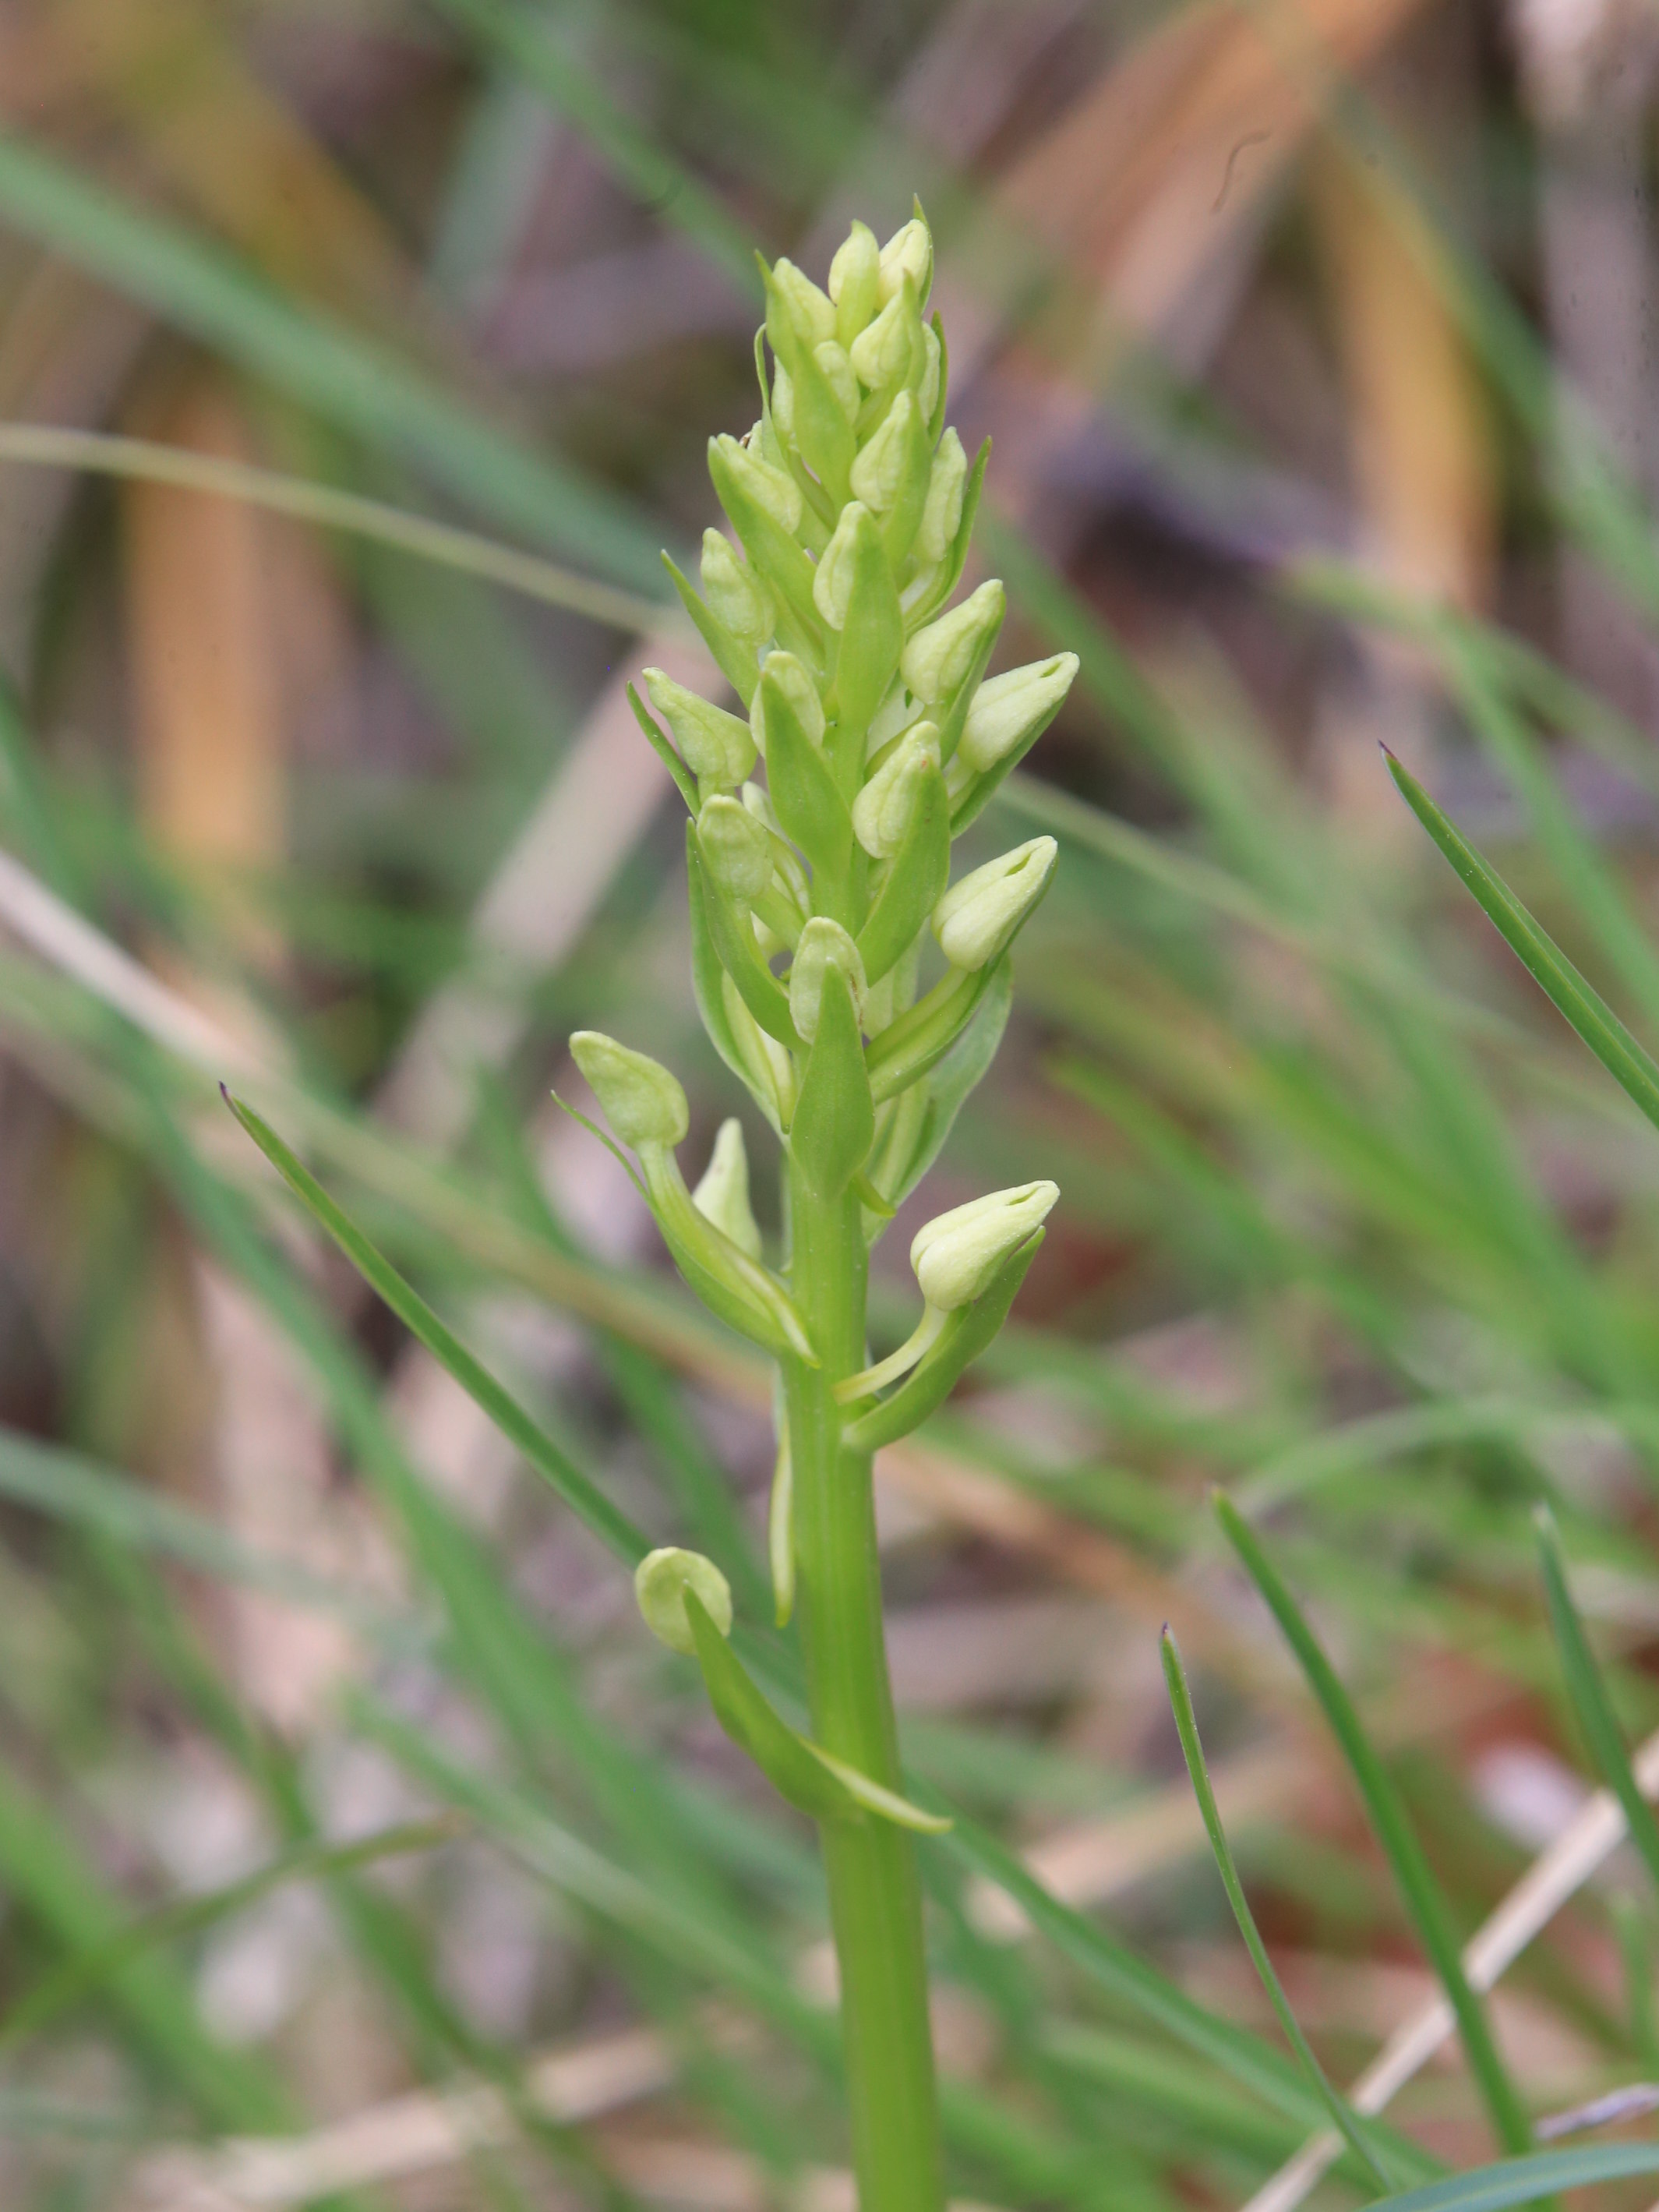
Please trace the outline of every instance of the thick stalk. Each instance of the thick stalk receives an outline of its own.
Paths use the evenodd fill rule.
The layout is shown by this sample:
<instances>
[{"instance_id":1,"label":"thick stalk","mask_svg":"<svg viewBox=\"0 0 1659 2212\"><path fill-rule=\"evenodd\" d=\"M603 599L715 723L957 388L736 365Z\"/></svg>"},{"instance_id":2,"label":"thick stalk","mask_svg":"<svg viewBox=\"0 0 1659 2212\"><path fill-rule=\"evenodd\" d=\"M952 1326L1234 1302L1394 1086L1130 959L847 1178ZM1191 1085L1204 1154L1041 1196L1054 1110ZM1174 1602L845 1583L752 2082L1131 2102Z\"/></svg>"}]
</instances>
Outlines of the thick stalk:
<instances>
[{"instance_id":1,"label":"thick stalk","mask_svg":"<svg viewBox=\"0 0 1659 2212\"><path fill-rule=\"evenodd\" d=\"M787 1362L786 1385L793 1461L799 1611L813 1734L820 1744L887 1786L900 1787L896 1739L884 1646L870 1458L842 1449L833 1385L865 1364L866 1250L857 1199L821 1202L791 1173L791 1287L823 1363L818 1370ZM828 1821L820 1826L839 1971L854 2155L860 2212L941 2212L943 2180L919 1887L910 1836L889 1822Z\"/></svg>"}]
</instances>

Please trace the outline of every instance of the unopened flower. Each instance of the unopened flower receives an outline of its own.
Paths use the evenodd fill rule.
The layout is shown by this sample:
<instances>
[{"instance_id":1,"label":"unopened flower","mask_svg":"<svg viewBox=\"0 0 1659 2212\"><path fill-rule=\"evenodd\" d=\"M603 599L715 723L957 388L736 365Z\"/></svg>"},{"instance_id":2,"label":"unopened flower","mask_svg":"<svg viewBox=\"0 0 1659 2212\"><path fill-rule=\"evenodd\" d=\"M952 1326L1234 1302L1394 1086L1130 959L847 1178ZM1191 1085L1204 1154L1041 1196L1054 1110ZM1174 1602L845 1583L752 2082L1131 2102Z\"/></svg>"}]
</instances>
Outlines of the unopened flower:
<instances>
[{"instance_id":1,"label":"unopened flower","mask_svg":"<svg viewBox=\"0 0 1659 2212\"><path fill-rule=\"evenodd\" d=\"M643 672L651 700L667 722L686 762L700 781L726 790L740 786L756 763L756 744L747 723L713 704L654 666Z\"/></svg>"},{"instance_id":2,"label":"unopened flower","mask_svg":"<svg viewBox=\"0 0 1659 2212\"><path fill-rule=\"evenodd\" d=\"M920 562L931 566L943 562L953 544L960 524L967 474L967 459L956 429L951 426L943 432L934 455L925 504L915 541L915 550Z\"/></svg>"},{"instance_id":3,"label":"unopened flower","mask_svg":"<svg viewBox=\"0 0 1659 2212\"><path fill-rule=\"evenodd\" d=\"M803 514L802 495L792 477L730 434L722 434L711 441L710 461L717 490L720 488L721 472L726 472L738 489L793 536L799 528Z\"/></svg>"},{"instance_id":4,"label":"unopened flower","mask_svg":"<svg viewBox=\"0 0 1659 2212\"><path fill-rule=\"evenodd\" d=\"M837 632L843 629L847 621L860 551L860 539L873 532L873 522L867 507L857 499L844 505L833 535L819 558L813 580L813 600L828 627Z\"/></svg>"},{"instance_id":5,"label":"unopened flower","mask_svg":"<svg viewBox=\"0 0 1659 2212\"><path fill-rule=\"evenodd\" d=\"M937 704L954 692L967 676L977 656L1000 629L1006 609L1006 594L1001 581L993 579L981 585L968 599L915 634L906 645L901 664L903 680L912 693L929 705Z\"/></svg>"},{"instance_id":6,"label":"unopened flower","mask_svg":"<svg viewBox=\"0 0 1659 2212\"><path fill-rule=\"evenodd\" d=\"M900 294L890 299L875 319L854 340L848 350L852 366L866 389L874 391L903 374L909 365L915 313Z\"/></svg>"},{"instance_id":7,"label":"unopened flower","mask_svg":"<svg viewBox=\"0 0 1659 2212\"><path fill-rule=\"evenodd\" d=\"M1039 1181L996 1192L955 1208L925 1224L914 1239L909 1259L927 1305L938 1311L953 1311L981 1297L1005 1262L1042 1223L1059 1196L1058 1186L1050 1181Z\"/></svg>"},{"instance_id":8,"label":"unopened flower","mask_svg":"<svg viewBox=\"0 0 1659 2212\"><path fill-rule=\"evenodd\" d=\"M828 279L829 294L837 310L837 333L845 346L861 332L880 304L879 288L880 251L873 234L863 222L854 221L848 235L832 259Z\"/></svg>"},{"instance_id":9,"label":"unopened flower","mask_svg":"<svg viewBox=\"0 0 1659 2212\"><path fill-rule=\"evenodd\" d=\"M990 770L1008 755L1023 748L1051 720L1067 694L1079 669L1078 656L1068 652L1039 663L1029 664L981 683L969 707L958 750L969 766L982 773Z\"/></svg>"},{"instance_id":10,"label":"unopened flower","mask_svg":"<svg viewBox=\"0 0 1659 2212\"><path fill-rule=\"evenodd\" d=\"M740 1121L731 1116L720 1125L707 1170L691 1194L696 1209L750 1259L759 1260L762 1251L761 1235L752 1212L746 1152Z\"/></svg>"},{"instance_id":11,"label":"unopened flower","mask_svg":"<svg viewBox=\"0 0 1659 2212\"><path fill-rule=\"evenodd\" d=\"M813 349L814 357L849 424L856 417L860 402L860 394L856 376L846 349L833 338L820 342Z\"/></svg>"},{"instance_id":12,"label":"unopened flower","mask_svg":"<svg viewBox=\"0 0 1659 2212\"><path fill-rule=\"evenodd\" d=\"M921 334L923 354L923 368L918 391L919 404L924 417L930 420L938 404L943 368L943 355L939 336L930 325L923 325Z\"/></svg>"},{"instance_id":13,"label":"unopened flower","mask_svg":"<svg viewBox=\"0 0 1659 2212\"><path fill-rule=\"evenodd\" d=\"M701 565L704 596L711 611L741 643L757 650L772 636L775 623L775 604L770 588L720 532L711 527L704 532Z\"/></svg>"},{"instance_id":14,"label":"unopened flower","mask_svg":"<svg viewBox=\"0 0 1659 2212\"><path fill-rule=\"evenodd\" d=\"M585 1030L574 1033L569 1041L572 1055L595 1095L617 1139L637 1149L647 1146L674 1147L684 1139L689 1125L689 1111L684 1090L668 1069L647 1056L626 1047L604 1033Z\"/></svg>"},{"instance_id":15,"label":"unopened flower","mask_svg":"<svg viewBox=\"0 0 1659 2212\"><path fill-rule=\"evenodd\" d=\"M788 978L790 1013L798 1033L809 1043L816 1037L819 1021L825 975L830 966L839 969L850 987L855 1013L861 1018L866 987L863 962L854 942L845 928L832 920L820 916L809 920L802 931Z\"/></svg>"},{"instance_id":16,"label":"unopened flower","mask_svg":"<svg viewBox=\"0 0 1659 2212\"><path fill-rule=\"evenodd\" d=\"M823 702L810 672L795 654L781 649L769 653L762 667L762 681L754 696L749 726L755 744L765 753L765 697L769 684L779 689L814 745L823 743L826 725Z\"/></svg>"},{"instance_id":17,"label":"unopened flower","mask_svg":"<svg viewBox=\"0 0 1659 2212\"><path fill-rule=\"evenodd\" d=\"M790 260L781 258L773 266L771 274L777 298L801 344L810 348L835 336L836 328L836 307L831 299Z\"/></svg>"},{"instance_id":18,"label":"unopened flower","mask_svg":"<svg viewBox=\"0 0 1659 2212\"><path fill-rule=\"evenodd\" d=\"M897 501L909 463L914 422L919 410L915 397L906 390L898 395L885 416L853 463L850 482L854 495L878 516L887 514Z\"/></svg>"},{"instance_id":19,"label":"unopened flower","mask_svg":"<svg viewBox=\"0 0 1659 2212\"><path fill-rule=\"evenodd\" d=\"M911 726L882 765L862 787L852 810L853 828L861 847L873 858L888 859L896 853L908 830L921 782L927 770L939 768L939 733L936 725L924 720Z\"/></svg>"},{"instance_id":20,"label":"unopened flower","mask_svg":"<svg viewBox=\"0 0 1659 2212\"><path fill-rule=\"evenodd\" d=\"M688 1589L694 1595L723 1638L730 1634L734 1613L729 1583L715 1563L701 1554L671 1546L650 1552L639 1564L634 1577L637 1601L647 1626L665 1646L687 1656L696 1656L696 1645L684 1601Z\"/></svg>"},{"instance_id":21,"label":"unopened flower","mask_svg":"<svg viewBox=\"0 0 1659 2212\"><path fill-rule=\"evenodd\" d=\"M744 803L729 796L717 795L706 801L697 818L697 842L706 867L720 890L742 908L750 906L769 885L775 871L775 842L770 830Z\"/></svg>"},{"instance_id":22,"label":"unopened flower","mask_svg":"<svg viewBox=\"0 0 1659 2212\"><path fill-rule=\"evenodd\" d=\"M899 293L905 276L910 276L918 305L925 305L932 283L933 253L931 233L926 222L918 216L906 223L880 248L878 283L879 296L884 304Z\"/></svg>"},{"instance_id":23,"label":"unopened flower","mask_svg":"<svg viewBox=\"0 0 1659 2212\"><path fill-rule=\"evenodd\" d=\"M968 874L947 890L934 910L933 927L942 950L952 967L973 972L1000 956L1047 890L1058 858L1058 848L1053 837L1044 836L1030 841Z\"/></svg>"}]
</instances>

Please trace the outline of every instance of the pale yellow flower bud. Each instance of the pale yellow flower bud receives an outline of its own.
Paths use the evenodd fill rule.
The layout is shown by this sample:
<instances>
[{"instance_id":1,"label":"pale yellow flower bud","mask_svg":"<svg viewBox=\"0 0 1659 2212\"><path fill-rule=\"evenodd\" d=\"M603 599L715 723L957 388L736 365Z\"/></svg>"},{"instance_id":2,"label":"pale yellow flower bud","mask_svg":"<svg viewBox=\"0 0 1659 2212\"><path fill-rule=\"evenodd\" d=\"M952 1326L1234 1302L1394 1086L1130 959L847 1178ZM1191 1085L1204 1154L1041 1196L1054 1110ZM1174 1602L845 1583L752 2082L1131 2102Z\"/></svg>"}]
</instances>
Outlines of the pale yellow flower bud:
<instances>
[{"instance_id":1,"label":"pale yellow flower bud","mask_svg":"<svg viewBox=\"0 0 1659 2212\"><path fill-rule=\"evenodd\" d=\"M909 1257L927 1304L937 1311L949 1313L981 1297L1006 1261L1040 1227L1060 1195L1056 1183L1040 1181L994 1193L951 1210L924 1225L914 1239Z\"/></svg>"},{"instance_id":2,"label":"pale yellow flower bud","mask_svg":"<svg viewBox=\"0 0 1659 2212\"><path fill-rule=\"evenodd\" d=\"M842 343L847 346L865 327L879 304L879 249L872 233L860 222L854 222L848 236L832 258L828 282L829 295L837 309L837 329Z\"/></svg>"},{"instance_id":3,"label":"pale yellow flower bud","mask_svg":"<svg viewBox=\"0 0 1659 2212\"><path fill-rule=\"evenodd\" d=\"M1041 836L967 875L946 891L933 913L933 926L942 950L952 967L970 971L983 968L1002 953L1048 889L1057 861L1058 848L1053 837Z\"/></svg>"},{"instance_id":4,"label":"pale yellow flower bud","mask_svg":"<svg viewBox=\"0 0 1659 2212\"><path fill-rule=\"evenodd\" d=\"M910 276L919 305L925 305L931 288L933 260L933 242L930 229L923 218L914 217L903 226L880 248L878 283L879 296L884 304L899 294L904 276Z\"/></svg>"},{"instance_id":5,"label":"pale yellow flower bud","mask_svg":"<svg viewBox=\"0 0 1659 2212\"><path fill-rule=\"evenodd\" d=\"M672 1073L652 1058L625 1047L604 1033L583 1030L574 1034L568 1041L573 1058L594 1093L611 1129L620 1141L637 1148L649 1145L673 1147L684 1139L690 1122L685 1092Z\"/></svg>"},{"instance_id":6,"label":"pale yellow flower bud","mask_svg":"<svg viewBox=\"0 0 1659 2212\"><path fill-rule=\"evenodd\" d=\"M863 963L854 939L841 925L824 916L810 919L802 932L788 978L791 1018L802 1038L810 1043L817 1036L826 970L832 966L838 968L849 983L855 1011L860 1019L867 986Z\"/></svg>"},{"instance_id":7,"label":"pale yellow flower bud","mask_svg":"<svg viewBox=\"0 0 1659 2212\"><path fill-rule=\"evenodd\" d=\"M651 700L667 723L685 760L698 780L726 789L740 786L755 764L757 744L745 721L716 707L654 666L643 672Z\"/></svg>"},{"instance_id":8,"label":"pale yellow flower bud","mask_svg":"<svg viewBox=\"0 0 1659 2212\"><path fill-rule=\"evenodd\" d=\"M933 722L924 720L913 725L879 769L863 787L852 809L853 828L860 845L873 858L886 859L896 853L908 829L921 780L927 769L939 767L939 732Z\"/></svg>"},{"instance_id":9,"label":"pale yellow flower bud","mask_svg":"<svg viewBox=\"0 0 1659 2212\"><path fill-rule=\"evenodd\" d=\"M810 348L836 335L836 319L834 302L797 266L787 258L781 258L773 265L772 276L793 330L802 343Z\"/></svg>"},{"instance_id":10,"label":"pale yellow flower bud","mask_svg":"<svg viewBox=\"0 0 1659 2212\"><path fill-rule=\"evenodd\" d=\"M944 562L953 544L960 524L968 468L965 453L954 426L944 431L934 455L926 501L915 541L915 554L921 563L931 566Z\"/></svg>"},{"instance_id":11,"label":"pale yellow flower bud","mask_svg":"<svg viewBox=\"0 0 1659 2212\"><path fill-rule=\"evenodd\" d=\"M721 890L738 905L747 908L768 888L775 871L775 846L769 830L738 799L723 795L712 798L703 805L697 819L697 841L706 867Z\"/></svg>"},{"instance_id":12,"label":"pale yellow flower bud","mask_svg":"<svg viewBox=\"0 0 1659 2212\"><path fill-rule=\"evenodd\" d=\"M863 385L872 392L902 374L910 361L911 323L902 296L894 296L848 348L851 364Z\"/></svg>"},{"instance_id":13,"label":"pale yellow flower bud","mask_svg":"<svg viewBox=\"0 0 1659 2212\"><path fill-rule=\"evenodd\" d=\"M763 677L769 675L781 688L812 744L822 744L827 723L823 703L811 674L795 654L779 648L768 654L763 665ZM750 727L755 744L765 753L763 689L757 686L751 708Z\"/></svg>"},{"instance_id":14,"label":"pale yellow flower bud","mask_svg":"<svg viewBox=\"0 0 1659 2212\"><path fill-rule=\"evenodd\" d=\"M1020 746L1034 729L1046 724L1066 697L1079 670L1079 657L1067 652L1042 662L1026 665L981 683L969 707L960 742L959 753L971 769L985 773Z\"/></svg>"},{"instance_id":15,"label":"pale yellow flower bud","mask_svg":"<svg viewBox=\"0 0 1659 2212\"><path fill-rule=\"evenodd\" d=\"M751 1209L747 1158L741 1125L734 1116L721 1123L707 1170L691 1194L698 1211L752 1260L760 1259L763 1241Z\"/></svg>"},{"instance_id":16,"label":"pale yellow flower bud","mask_svg":"<svg viewBox=\"0 0 1659 2212\"><path fill-rule=\"evenodd\" d=\"M705 599L713 614L744 644L757 649L772 636L775 623L775 605L771 590L719 530L705 529L700 571Z\"/></svg>"},{"instance_id":17,"label":"pale yellow flower bud","mask_svg":"<svg viewBox=\"0 0 1659 2212\"><path fill-rule=\"evenodd\" d=\"M915 397L907 391L900 393L880 424L854 461L850 478L853 494L876 514L885 516L892 508L902 486L917 405Z\"/></svg>"},{"instance_id":18,"label":"pale yellow flower bud","mask_svg":"<svg viewBox=\"0 0 1659 2212\"><path fill-rule=\"evenodd\" d=\"M924 364L918 395L920 407L925 418L931 421L939 399L943 366L943 355L939 336L930 325L924 325L921 332Z\"/></svg>"},{"instance_id":19,"label":"pale yellow flower bud","mask_svg":"<svg viewBox=\"0 0 1659 2212\"><path fill-rule=\"evenodd\" d=\"M819 343L814 349L814 357L823 374L838 404L849 423L856 417L860 402L860 395L857 380L846 349L833 338Z\"/></svg>"},{"instance_id":20,"label":"pale yellow flower bud","mask_svg":"<svg viewBox=\"0 0 1659 2212\"><path fill-rule=\"evenodd\" d=\"M666 1646L686 1656L696 1656L696 1645L685 1604L686 1591L693 1593L722 1637L729 1637L734 1614L729 1583L717 1566L705 1556L677 1547L663 1547L649 1553L635 1569L635 1587L641 1613L652 1633Z\"/></svg>"},{"instance_id":21,"label":"pale yellow flower bud","mask_svg":"<svg viewBox=\"0 0 1659 2212\"><path fill-rule=\"evenodd\" d=\"M915 634L906 645L901 663L903 681L913 694L932 706L948 697L963 680L988 636L994 636L1006 611L1006 594L1000 580L992 579L979 586L967 599Z\"/></svg>"},{"instance_id":22,"label":"pale yellow flower bud","mask_svg":"<svg viewBox=\"0 0 1659 2212\"><path fill-rule=\"evenodd\" d=\"M813 601L830 629L840 631L845 625L854 586L856 568L856 542L860 527L868 519L868 509L857 499L844 506L830 541L818 561L813 581Z\"/></svg>"},{"instance_id":23,"label":"pale yellow flower bud","mask_svg":"<svg viewBox=\"0 0 1659 2212\"><path fill-rule=\"evenodd\" d=\"M747 496L775 519L792 537L799 526L803 511L802 495L789 474L774 466L749 447L726 434L713 441L722 460Z\"/></svg>"}]
</instances>

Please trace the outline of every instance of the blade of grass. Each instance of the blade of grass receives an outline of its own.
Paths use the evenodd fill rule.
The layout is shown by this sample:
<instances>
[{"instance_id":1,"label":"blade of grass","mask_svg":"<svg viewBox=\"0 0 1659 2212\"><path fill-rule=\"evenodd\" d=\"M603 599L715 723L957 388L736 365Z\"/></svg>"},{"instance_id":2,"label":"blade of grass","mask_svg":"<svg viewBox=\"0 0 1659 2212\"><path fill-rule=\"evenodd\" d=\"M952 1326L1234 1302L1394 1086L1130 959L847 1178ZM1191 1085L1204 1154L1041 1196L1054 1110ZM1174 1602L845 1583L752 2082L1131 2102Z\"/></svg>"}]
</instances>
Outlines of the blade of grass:
<instances>
[{"instance_id":1,"label":"blade of grass","mask_svg":"<svg viewBox=\"0 0 1659 2212\"><path fill-rule=\"evenodd\" d=\"M599 1540L632 1568L650 1547L648 1540L565 1455L550 1436L457 1339L434 1311L361 1232L259 1115L226 1091L223 1095L235 1117L316 1222L328 1233L374 1290Z\"/></svg>"},{"instance_id":2,"label":"blade of grass","mask_svg":"<svg viewBox=\"0 0 1659 2212\"><path fill-rule=\"evenodd\" d=\"M1200 1738L1188 1685L1174 1636L1166 1627L1161 1639L1162 1664L1182 1752L1225 1893L1249 1956L1279 2024L1330 2118L1356 2155L1385 2191L1395 2178L1370 2142L1348 2105L1335 2090L1312 2050L1288 2002L1255 1922L1219 1814Z\"/></svg>"},{"instance_id":3,"label":"blade of grass","mask_svg":"<svg viewBox=\"0 0 1659 2212\"><path fill-rule=\"evenodd\" d=\"M1390 775L1411 809L1495 927L1559 1012L1645 1116L1659 1126L1659 1066L1500 878L1392 753L1386 755Z\"/></svg>"},{"instance_id":4,"label":"blade of grass","mask_svg":"<svg viewBox=\"0 0 1659 2212\"><path fill-rule=\"evenodd\" d=\"M1607 2143L1501 2161L1376 2201L1369 2212L1506 2212L1509 2207L1537 2202L1559 2191L1659 2172L1659 2143Z\"/></svg>"},{"instance_id":5,"label":"blade of grass","mask_svg":"<svg viewBox=\"0 0 1659 2212\"><path fill-rule=\"evenodd\" d=\"M205 1930L288 1884L351 1872L389 1858L434 1849L465 1832L463 1822L452 1815L389 1827L344 1844L307 1844L287 1851L231 1884L171 1901L133 1922L111 1938L67 1962L21 1997L0 2021L0 2055L7 2055L65 2010L98 1990L149 1950Z\"/></svg>"},{"instance_id":6,"label":"blade of grass","mask_svg":"<svg viewBox=\"0 0 1659 2212\"><path fill-rule=\"evenodd\" d=\"M1600 1772L1624 1810L1631 1838L1656 1883L1659 1887L1659 1822L1636 1781L1621 1729L1571 1595L1559 1531L1547 1505L1534 1510L1534 1521L1550 1618L1571 1701Z\"/></svg>"},{"instance_id":7,"label":"blade of grass","mask_svg":"<svg viewBox=\"0 0 1659 2212\"><path fill-rule=\"evenodd\" d=\"M46 151L0 131L0 219L174 324L369 446L390 450L417 465L430 479L500 524L582 558L620 584L653 598L663 580L657 535L620 498L557 459L526 447L461 404L400 356L284 295L228 252L125 202Z\"/></svg>"},{"instance_id":8,"label":"blade of grass","mask_svg":"<svg viewBox=\"0 0 1659 2212\"><path fill-rule=\"evenodd\" d=\"M1457 2021L1469 2066L1498 2136L1507 2149L1524 2149L1531 2143L1530 2122L1500 2057L1483 2008L1465 1975L1448 1905L1409 1821L1396 1790L1329 1661L1256 1536L1224 1492L1214 1501L1220 1525L1291 1644L1359 1788L1371 1826L1388 1859L1401 1895Z\"/></svg>"}]
</instances>

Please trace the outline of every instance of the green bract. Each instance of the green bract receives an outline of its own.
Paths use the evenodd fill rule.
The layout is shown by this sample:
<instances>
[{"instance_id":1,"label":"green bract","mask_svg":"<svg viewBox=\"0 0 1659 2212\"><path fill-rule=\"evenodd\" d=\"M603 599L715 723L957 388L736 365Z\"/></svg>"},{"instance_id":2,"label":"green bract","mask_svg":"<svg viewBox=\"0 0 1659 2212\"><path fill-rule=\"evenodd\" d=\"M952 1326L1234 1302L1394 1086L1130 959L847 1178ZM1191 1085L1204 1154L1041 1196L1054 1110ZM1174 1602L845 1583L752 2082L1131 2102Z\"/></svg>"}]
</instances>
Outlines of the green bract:
<instances>
[{"instance_id":1,"label":"green bract","mask_svg":"<svg viewBox=\"0 0 1659 2212\"><path fill-rule=\"evenodd\" d=\"M927 315L934 243L920 210L884 245L855 223L820 286L790 260L763 267L766 324L756 343L762 412L747 435L712 441L709 472L730 532L704 534L700 593L671 562L672 579L713 660L707 698L652 669L637 717L686 799L692 977L698 1011L712 1041L782 1143L784 1268L764 1263L739 1125L726 1121L694 1194L673 1158L688 1125L684 1093L657 1063L590 1032L573 1047L618 1138L637 1152L642 1183L679 1272L709 1309L776 1358L778 1452L769 1534L778 1620L799 1620L812 1696L808 1735L783 1722L726 1642L730 1592L714 1565L684 1552L654 1553L641 1571L641 1605L656 1634L697 1658L720 1721L783 1795L821 1824L842 1978L849 2075L862 2120L854 2154L863 2203L940 2212L942 2200L919 1907L903 1831L930 1824L902 1791L879 1626L870 1454L924 1421L995 1335L1041 1243L1052 1182L998 1193L939 1218L915 1242L923 1319L905 1346L871 1365L866 1339L867 1251L943 1145L957 1111L992 1059L1009 1008L1008 948L1053 876L1056 847L1041 838L950 884L952 842L1060 706L1078 667L1068 653L987 679L1006 604L994 578L956 599L984 470L947 426L944 333Z\"/></svg>"}]
</instances>

